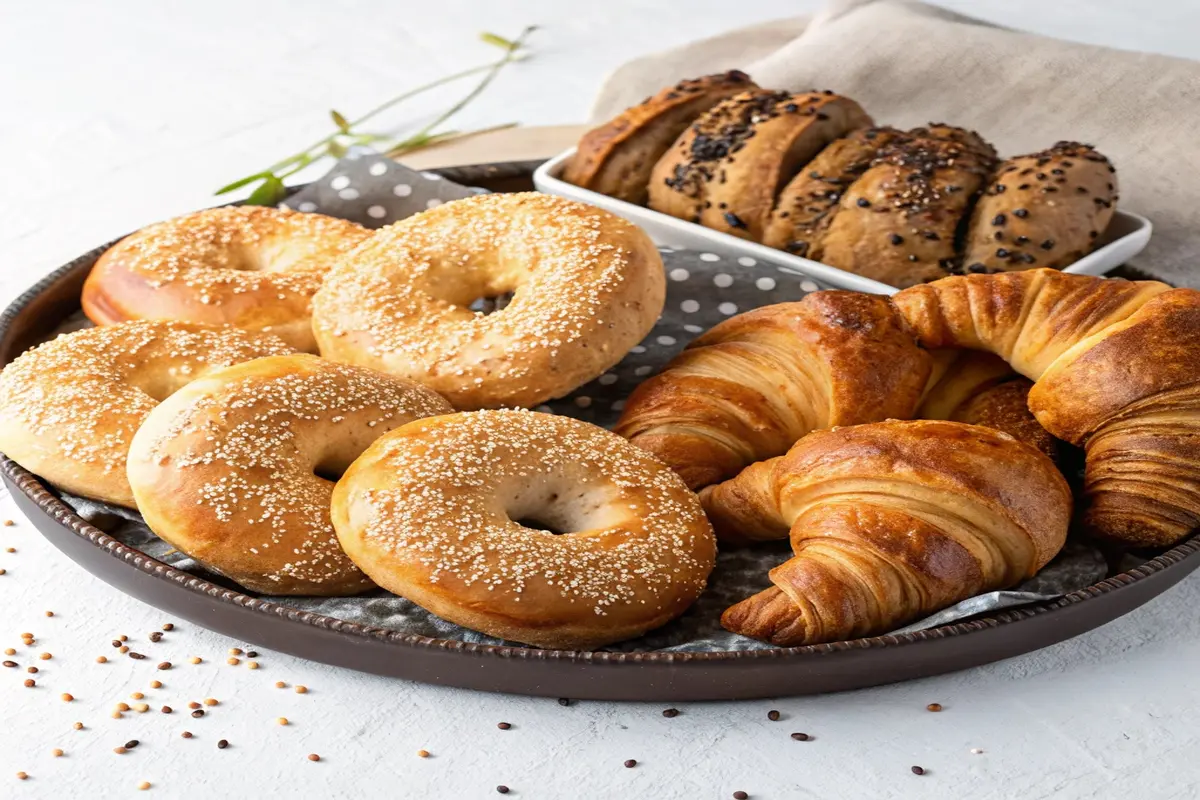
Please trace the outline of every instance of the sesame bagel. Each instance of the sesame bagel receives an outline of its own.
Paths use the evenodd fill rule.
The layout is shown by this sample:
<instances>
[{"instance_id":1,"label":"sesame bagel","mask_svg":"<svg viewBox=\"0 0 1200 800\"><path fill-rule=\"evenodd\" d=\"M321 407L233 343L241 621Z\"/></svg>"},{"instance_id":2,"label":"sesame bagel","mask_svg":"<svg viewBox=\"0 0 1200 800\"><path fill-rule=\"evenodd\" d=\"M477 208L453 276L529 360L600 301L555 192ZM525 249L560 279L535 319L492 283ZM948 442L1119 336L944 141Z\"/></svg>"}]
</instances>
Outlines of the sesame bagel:
<instances>
[{"instance_id":1,"label":"sesame bagel","mask_svg":"<svg viewBox=\"0 0 1200 800\"><path fill-rule=\"evenodd\" d=\"M233 325L240 328L273 333L298 350L315 352L316 346L311 330L311 300L330 264L370 235L368 230L352 222L331 217L256 206L213 208L155 224L129 236L100 256L84 286L80 302L87 317L99 326L137 319L162 319Z\"/></svg>"},{"instance_id":2,"label":"sesame bagel","mask_svg":"<svg viewBox=\"0 0 1200 800\"><path fill-rule=\"evenodd\" d=\"M176 548L250 590L270 594L346 596L370 588L370 582L339 549L328 513L333 480L380 434L420 417L450 412L449 406L435 393L403 379L302 354L258 359L232 367L190 384L150 412L131 444L127 472L137 505L150 529Z\"/></svg>"},{"instance_id":3,"label":"sesame bagel","mask_svg":"<svg viewBox=\"0 0 1200 800\"><path fill-rule=\"evenodd\" d=\"M226 327L183 322L139 321L69 332L22 354L0 372L0 452L65 492L132 508L135 502L125 474L126 455L136 430L159 402L190 382L222 368L253 359L292 352L292 348L276 337Z\"/></svg>"},{"instance_id":4,"label":"sesame bagel","mask_svg":"<svg viewBox=\"0 0 1200 800\"><path fill-rule=\"evenodd\" d=\"M680 615L703 590L715 559L715 539L696 498L673 472L615 434L575 419L520 410L461 413L413 422L376 441L346 471L333 493L332 518L344 551L378 584L453 622L495 637L551 648L590 648L637 636Z\"/></svg>"},{"instance_id":5,"label":"sesame bagel","mask_svg":"<svg viewBox=\"0 0 1200 800\"><path fill-rule=\"evenodd\" d=\"M323 357L370 367L418 381L444 395L458 409L534 405L563 395L606 371L648 334L664 305L665 281L661 258L651 239L633 224L597 208L539 193L477 195L445 204L382 229L332 269L313 303L313 327ZM513 294L507 306L490 314L468 308L474 300Z\"/></svg>"}]
</instances>

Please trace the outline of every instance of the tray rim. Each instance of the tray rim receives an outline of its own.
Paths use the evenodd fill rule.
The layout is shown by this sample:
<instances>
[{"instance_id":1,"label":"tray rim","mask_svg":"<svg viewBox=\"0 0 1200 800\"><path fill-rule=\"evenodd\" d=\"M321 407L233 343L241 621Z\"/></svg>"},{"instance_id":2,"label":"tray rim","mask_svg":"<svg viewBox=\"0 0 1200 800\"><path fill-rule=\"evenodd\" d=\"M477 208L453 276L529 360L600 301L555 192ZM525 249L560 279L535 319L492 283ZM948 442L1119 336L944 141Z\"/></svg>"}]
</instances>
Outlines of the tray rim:
<instances>
[{"instance_id":1,"label":"tray rim","mask_svg":"<svg viewBox=\"0 0 1200 800\"><path fill-rule=\"evenodd\" d=\"M841 652L910 647L933 641L988 631L1067 609L1118 591L1182 565L1200 551L1200 531L1143 564L1053 600L999 611L982 617L910 633L899 633L803 647L701 652L659 651L638 652L551 650L515 645L495 645L436 638L355 623L268 601L224 587L176 569L114 539L79 516L47 487L41 479L0 453L0 474L52 521L107 554L148 575L223 603L235 605L265 615L346 635L404 647L423 648L508 659L618 665L668 665L673 668L720 663L777 660L795 662ZM21 311L40 297L50 287L99 257L113 243L109 242L86 252L46 275L12 301L0 316L0 342L5 339ZM431 171L449 178L465 181L528 175L540 161L462 166ZM463 686L470 682L438 681ZM127 596L132 596L123 587L114 587ZM1009 654L1016 655L1043 645ZM609 695L609 699L622 699L616 694ZM947 671L934 669L929 674Z\"/></svg>"}]
</instances>

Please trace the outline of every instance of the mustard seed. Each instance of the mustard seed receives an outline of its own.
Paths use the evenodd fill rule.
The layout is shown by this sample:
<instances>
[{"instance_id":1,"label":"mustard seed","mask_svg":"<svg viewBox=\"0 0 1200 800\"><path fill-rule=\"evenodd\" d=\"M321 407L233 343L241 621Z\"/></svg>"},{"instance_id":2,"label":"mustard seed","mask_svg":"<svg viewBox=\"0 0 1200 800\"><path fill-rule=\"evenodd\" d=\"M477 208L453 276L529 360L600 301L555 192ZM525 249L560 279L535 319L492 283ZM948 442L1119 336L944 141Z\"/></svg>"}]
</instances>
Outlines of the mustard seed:
<instances>
[{"instance_id":1,"label":"mustard seed","mask_svg":"<svg viewBox=\"0 0 1200 800\"><path fill-rule=\"evenodd\" d=\"M24 682L24 686L27 688L33 688L36 684L35 679L26 679Z\"/></svg>"},{"instance_id":2,"label":"mustard seed","mask_svg":"<svg viewBox=\"0 0 1200 800\"><path fill-rule=\"evenodd\" d=\"M75 698L69 693L63 693L60 698L65 702L72 702Z\"/></svg>"},{"instance_id":3,"label":"mustard seed","mask_svg":"<svg viewBox=\"0 0 1200 800\"><path fill-rule=\"evenodd\" d=\"M119 702L116 706L117 710L122 712L129 711L131 707L127 703L123 702Z\"/></svg>"},{"instance_id":4,"label":"mustard seed","mask_svg":"<svg viewBox=\"0 0 1200 800\"><path fill-rule=\"evenodd\" d=\"M140 790L147 790L151 788L151 783L147 781L143 781L139 783L137 788Z\"/></svg>"},{"instance_id":5,"label":"mustard seed","mask_svg":"<svg viewBox=\"0 0 1200 800\"><path fill-rule=\"evenodd\" d=\"M235 657L231 657L227 659L227 664L236 666L240 663L240 659Z\"/></svg>"},{"instance_id":6,"label":"mustard seed","mask_svg":"<svg viewBox=\"0 0 1200 800\"><path fill-rule=\"evenodd\" d=\"M21 771L16 773L16 777L20 780L26 780L28 777L27 773Z\"/></svg>"},{"instance_id":7,"label":"mustard seed","mask_svg":"<svg viewBox=\"0 0 1200 800\"><path fill-rule=\"evenodd\" d=\"M430 755L429 751L423 749L417 750L417 756L421 758L428 758Z\"/></svg>"},{"instance_id":8,"label":"mustard seed","mask_svg":"<svg viewBox=\"0 0 1200 800\"><path fill-rule=\"evenodd\" d=\"M198 664L202 662L202 659L199 657L193 656L188 659L190 664Z\"/></svg>"},{"instance_id":9,"label":"mustard seed","mask_svg":"<svg viewBox=\"0 0 1200 800\"><path fill-rule=\"evenodd\" d=\"M72 727L76 730L81 730L85 727L84 726L82 722L75 722Z\"/></svg>"},{"instance_id":10,"label":"mustard seed","mask_svg":"<svg viewBox=\"0 0 1200 800\"><path fill-rule=\"evenodd\" d=\"M284 726L288 725L289 723L288 719L284 717L280 717L277 721L279 725Z\"/></svg>"},{"instance_id":11,"label":"mustard seed","mask_svg":"<svg viewBox=\"0 0 1200 800\"><path fill-rule=\"evenodd\" d=\"M927 711L932 712L939 712L943 710L943 706L938 703L931 703L926 706Z\"/></svg>"},{"instance_id":12,"label":"mustard seed","mask_svg":"<svg viewBox=\"0 0 1200 800\"><path fill-rule=\"evenodd\" d=\"M130 695L131 699L138 700L144 699L144 694L140 692L134 692Z\"/></svg>"},{"instance_id":13,"label":"mustard seed","mask_svg":"<svg viewBox=\"0 0 1200 800\"><path fill-rule=\"evenodd\" d=\"M56 748L51 751L53 757L62 757L64 754L64 750Z\"/></svg>"},{"instance_id":14,"label":"mustard seed","mask_svg":"<svg viewBox=\"0 0 1200 800\"><path fill-rule=\"evenodd\" d=\"M307 687L303 685L297 685L295 688L295 692L300 694L304 694L308 692Z\"/></svg>"},{"instance_id":15,"label":"mustard seed","mask_svg":"<svg viewBox=\"0 0 1200 800\"><path fill-rule=\"evenodd\" d=\"M96 663L98 663L102 664L107 663L108 659L105 656L101 655L96 658Z\"/></svg>"},{"instance_id":16,"label":"mustard seed","mask_svg":"<svg viewBox=\"0 0 1200 800\"><path fill-rule=\"evenodd\" d=\"M163 684L158 680L152 680L149 685L152 689L158 689L162 688Z\"/></svg>"},{"instance_id":17,"label":"mustard seed","mask_svg":"<svg viewBox=\"0 0 1200 800\"><path fill-rule=\"evenodd\" d=\"M203 700L204 705L209 706L214 706L218 705L218 700L210 697Z\"/></svg>"},{"instance_id":18,"label":"mustard seed","mask_svg":"<svg viewBox=\"0 0 1200 800\"><path fill-rule=\"evenodd\" d=\"M319 755L314 753L307 756L308 760L315 762L317 762L321 760Z\"/></svg>"},{"instance_id":19,"label":"mustard seed","mask_svg":"<svg viewBox=\"0 0 1200 800\"><path fill-rule=\"evenodd\" d=\"M255 670L259 668L258 662L254 661L250 661L247 663L247 667L252 670Z\"/></svg>"}]
</instances>

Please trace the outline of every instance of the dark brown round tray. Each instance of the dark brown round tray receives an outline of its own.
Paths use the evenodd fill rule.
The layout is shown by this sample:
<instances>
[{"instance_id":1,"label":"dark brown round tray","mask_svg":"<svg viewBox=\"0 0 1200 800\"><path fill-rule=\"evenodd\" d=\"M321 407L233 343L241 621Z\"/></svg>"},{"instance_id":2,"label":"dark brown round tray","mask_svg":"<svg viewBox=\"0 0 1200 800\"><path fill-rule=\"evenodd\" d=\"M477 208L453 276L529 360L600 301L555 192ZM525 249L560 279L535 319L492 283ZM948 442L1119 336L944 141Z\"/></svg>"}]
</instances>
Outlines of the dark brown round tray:
<instances>
[{"instance_id":1,"label":"dark brown round tray","mask_svg":"<svg viewBox=\"0 0 1200 800\"><path fill-rule=\"evenodd\" d=\"M396 677L483 690L586 699L671 701L737 699L839 691L940 674L1019 655L1068 639L1113 620L1167 590L1200 565L1200 538L1194 537L1138 567L1051 602L1028 606L911 634L898 634L810 647L710 653L655 653L575 652L483 645L429 638L363 626L257 599L174 569L116 541L79 517L35 476L0 455L0 472L17 505L52 544L93 574L133 597L204 627L256 645L331 664ZM81 284L106 244L57 269L17 299L0 317L0 365L6 364L78 310ZM499 190L527 189L534 163L520 163L439 170L446 178Z\"/></svg>"}]
</instances>

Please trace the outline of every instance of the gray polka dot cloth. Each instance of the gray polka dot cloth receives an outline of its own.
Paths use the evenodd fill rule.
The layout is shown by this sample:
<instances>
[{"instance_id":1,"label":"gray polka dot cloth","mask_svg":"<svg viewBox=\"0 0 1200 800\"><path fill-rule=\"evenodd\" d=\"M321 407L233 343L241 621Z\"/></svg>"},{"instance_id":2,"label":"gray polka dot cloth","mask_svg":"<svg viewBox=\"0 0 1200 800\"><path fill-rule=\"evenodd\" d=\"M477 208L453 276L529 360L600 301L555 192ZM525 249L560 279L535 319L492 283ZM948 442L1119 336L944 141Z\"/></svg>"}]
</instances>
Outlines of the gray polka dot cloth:
<instances>
[{"instance_id":1,"label":"gray polka dot cloth","mask_svg":"<svg viewBox=\"0 0 1200 800\"><path fill-rule=\"evenodd\" d=\"M802 274L758 263L752 258L660 247L668 277L666 308L650 335L611 370L566 396L538 409L568 415L607 427L616 422L627 396L643 379L659 370L694 337L731 315L765 305L796 300L823 287ZM327 175L290 197L284 205L302 211L330 214L376 228L483 190L460 185L429 172L418 172L369 152L352 152ZM767 571L790 556L786 542L722 552L705 594L683 617L640 639L612 646L614 650L720 651L764 648L764 644L724 631L718 623L722 610L768 585ZM490 643L499 641L445 622L406 600L381 591L356 598L268 598L276 602L345 620L432 637ZM1073 545L1039 576L1016 590L975 597L905 629L915 630L961 619L989 610L1045 599L1091 584L1105 576L1106 564L1097 550ZM73 497L66 498L78 512L119 540L169 564L231 586L154 536L135 513Z\"/></svg>"}]
</instances>

